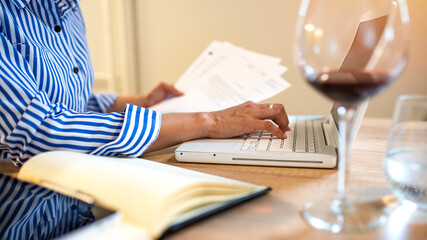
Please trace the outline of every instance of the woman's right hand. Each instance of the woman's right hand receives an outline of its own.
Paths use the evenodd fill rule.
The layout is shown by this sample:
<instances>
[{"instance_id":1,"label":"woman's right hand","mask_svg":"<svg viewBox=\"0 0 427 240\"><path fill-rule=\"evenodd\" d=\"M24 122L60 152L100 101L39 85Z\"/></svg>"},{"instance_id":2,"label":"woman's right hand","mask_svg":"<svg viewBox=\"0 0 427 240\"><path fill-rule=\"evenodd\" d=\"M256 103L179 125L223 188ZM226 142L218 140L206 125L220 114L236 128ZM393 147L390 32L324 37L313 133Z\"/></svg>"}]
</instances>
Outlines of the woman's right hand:
<instances>
[{"instance_id":1,"label":"woman's right hand","mask_svg":"<svg viewBox=\"0 0 427 240\"><path fill-rule=\"evenodd\" d=\"M158 138L150 147L147 151L152 151L157 150L184 142L193 139L205 137L212 138L230 138L252 132L256 130L265 130L271 133L281 139L287 138L286 131L290 130L288 126L289 122L284 106L281 104L273 104L270 109L270 104L258 104L251 102L244 103L227 109L213 112L201 113L173 113L163 114L160 132Z\"/></svg>"},{"instance_id":2,"label":"woman's right hand","mask_svg":"<svg viewBox=\"0 0 427 240\"><path fill-rule=\"evenodd\" d=\"M287 138L285 131L290 130L288 126L289 122L284 106L281 104L272 104L271 109L269 104L258 104L251 102L246 102L242 104L234 107L219 111L208 113L211 123L210 132L207 137L214 138L228 138L237 136L257 130L265 130L271 133L281 139ZM270 120L272 121L265 121Z\"/></svg>"}]
</instances>

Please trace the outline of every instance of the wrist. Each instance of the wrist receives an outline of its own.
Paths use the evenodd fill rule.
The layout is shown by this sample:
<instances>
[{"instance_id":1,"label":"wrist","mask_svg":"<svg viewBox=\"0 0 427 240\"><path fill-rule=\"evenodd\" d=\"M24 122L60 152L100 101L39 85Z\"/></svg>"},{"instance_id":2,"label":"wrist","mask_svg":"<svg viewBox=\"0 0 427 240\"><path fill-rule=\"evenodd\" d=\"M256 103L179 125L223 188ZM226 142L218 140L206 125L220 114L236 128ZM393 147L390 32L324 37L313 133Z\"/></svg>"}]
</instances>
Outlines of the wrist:
<instances>
[{"instance_id":1,"label":"wrist","mask_svg":"<svg viewBox=\"0 0 427 240\"><path fill-rule=\"evenodd\" d=\"M138 95L136 96L135 97L135 105L145 108L148 108L149 107L147 101L147 97L144 95Z\"/></svg>"},{"instance_id":2,"label":"wrist","mask_svg":"<svg viewBox=\"0 0 427 240\"><path fill-rule=\"evenodd\" d=\"M200 127L202 137L208 137L210 138L214 136L217 129L216 128L217 123L216 125L217 120L213 114L211 113L205 112L207 113L196 113L196 125L197 123Z\"/></svg>"}]
</instances>

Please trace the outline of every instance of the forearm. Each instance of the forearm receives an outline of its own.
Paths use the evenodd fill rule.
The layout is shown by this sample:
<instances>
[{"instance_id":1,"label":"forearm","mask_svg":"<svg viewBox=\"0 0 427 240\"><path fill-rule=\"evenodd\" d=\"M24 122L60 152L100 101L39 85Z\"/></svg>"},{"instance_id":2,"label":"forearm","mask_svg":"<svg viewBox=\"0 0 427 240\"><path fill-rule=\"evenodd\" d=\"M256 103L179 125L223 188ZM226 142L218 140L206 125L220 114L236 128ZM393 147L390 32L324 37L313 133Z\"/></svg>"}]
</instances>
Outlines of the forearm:
<instances>
[{"instance_id":1,"label":"forearm","mask_svg":"<svg viewBox=\"0 0 427 240\"><path fill-rule=\"evenodd\" d=\"M149 148L147 152L151 151L155 151L163 148L171 146L193 139L204 137L209 137L213 127L214 123L212 119L209 114L205 113L171 113L167 114L163 114L160 132L157 139Z\"/></svg>"}]
</instances>

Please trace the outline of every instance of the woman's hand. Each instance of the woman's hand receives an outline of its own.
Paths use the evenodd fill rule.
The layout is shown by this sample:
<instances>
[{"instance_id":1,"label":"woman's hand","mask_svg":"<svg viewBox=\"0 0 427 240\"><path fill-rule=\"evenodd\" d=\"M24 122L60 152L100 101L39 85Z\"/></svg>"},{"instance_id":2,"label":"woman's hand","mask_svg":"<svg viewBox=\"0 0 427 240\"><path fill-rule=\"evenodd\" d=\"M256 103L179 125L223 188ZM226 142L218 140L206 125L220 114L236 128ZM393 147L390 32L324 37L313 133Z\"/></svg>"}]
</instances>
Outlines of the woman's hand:
<instances>
[{"instance_id":1,"label":"woman's hand","mask_svg":"<svg viewBox=\"0 0 427 240\"><path fill-rule=\"evenodd\" d=\"M271 109L268 104L256 104L252 102L247 102L240 105L220 111L204 113L175 113L163 114L160 132L156 141L150 146L149 151L157 150L184 142L193 139L205 137L214 138L228 138L237 136L252 132L256 130L265 130L282 139L286 138L286 131L290 130L288 126L289 122L286 112L282 104L273 104Z\"/></svg>"},{"instance_id":2,"label":"woman's hand","mask_svg":"<svg viewBox=\"0 0 427 240\"><path fill-rule=\"evenodd\" d=\"M180 96L184 94L172 85L162 82L161 81L151 92L144 96L145 100L145 102L142 106L146 108L148 108L156 104L161 102L167 98L176 96Z\"/></svg>"},{"instance_id":3,"label":"woman's hand","mask_svg":"<svg viewBox=\"0 0 427 240\"><path fill-rule=\"evenodd\" d=\"M156 104L161 102L167 98L177 96L183 95L183 93L178 90L172 85L162 82L161 82L152 90L146 95L124 96L119 96L114 103L108 110L108 112L121 112L125 108L126 104L130 104L146 108L148 108Z\"/></svg>"},{"instance_id":4,"label":"woman's hand","mask_svg":"<svg viewBox=\"0 0 427 240\"><path fill-rule=\"evenodd\" d=\"M212 122L211 130L207 137L214 138L228 138L252 132L256 130L265 130L282 139L287 138L285 131L289 130L288 126L289 122L284 106L281 104L273 104L271 108L269 108L269 104L258 104L251 102L247 102L240 105L220 111L208 113ZM270 120L272 121L265 121Z\"/></svg>"}]
</instances>

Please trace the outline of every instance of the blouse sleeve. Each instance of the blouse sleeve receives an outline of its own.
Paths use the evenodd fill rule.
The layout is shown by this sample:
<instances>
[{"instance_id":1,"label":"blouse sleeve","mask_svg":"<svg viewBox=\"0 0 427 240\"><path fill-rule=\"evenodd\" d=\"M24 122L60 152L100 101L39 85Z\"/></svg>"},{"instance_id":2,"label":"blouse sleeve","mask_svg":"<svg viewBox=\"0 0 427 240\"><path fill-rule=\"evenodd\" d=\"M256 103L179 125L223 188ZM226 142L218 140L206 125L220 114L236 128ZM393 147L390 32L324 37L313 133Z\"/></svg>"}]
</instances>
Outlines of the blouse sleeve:
<instances>
[{"instance_id":1,"label":"blouse sleeve","mask_svg":"<svg viewBox=\"0 0 427 240\"><path fill-rule=\"evenodd\" d=\"M7 39L4 35L0 33L0 150L8 155L16 165L21 165L32 156L38 153L53 150L67 150L107 156L122 155L133 157L140 156L156 139L160 130L161 114L151 110L131 105L127 105L123 112L109 113L104 113L115 97L111 95L92 95L91 106L95 105L99 112L78 112L68 109L64 104L51 102L46 92L38 89L35 78L27 62Z\"/></svg>"},{"instance_id":2,"label":"blouse sleeve","mask_svg":"<svg viewBox=\"0 0 427 240\"><path fill-rule=\"evenodd\" d=\"M87 107L87 111L90 111L102 113L107 113L107 111L113 103L114 103L118 96L117 94L109 93L98 93L96 94L91 94L91 95L89 99Z\"/></svg>"}]
</instances>

